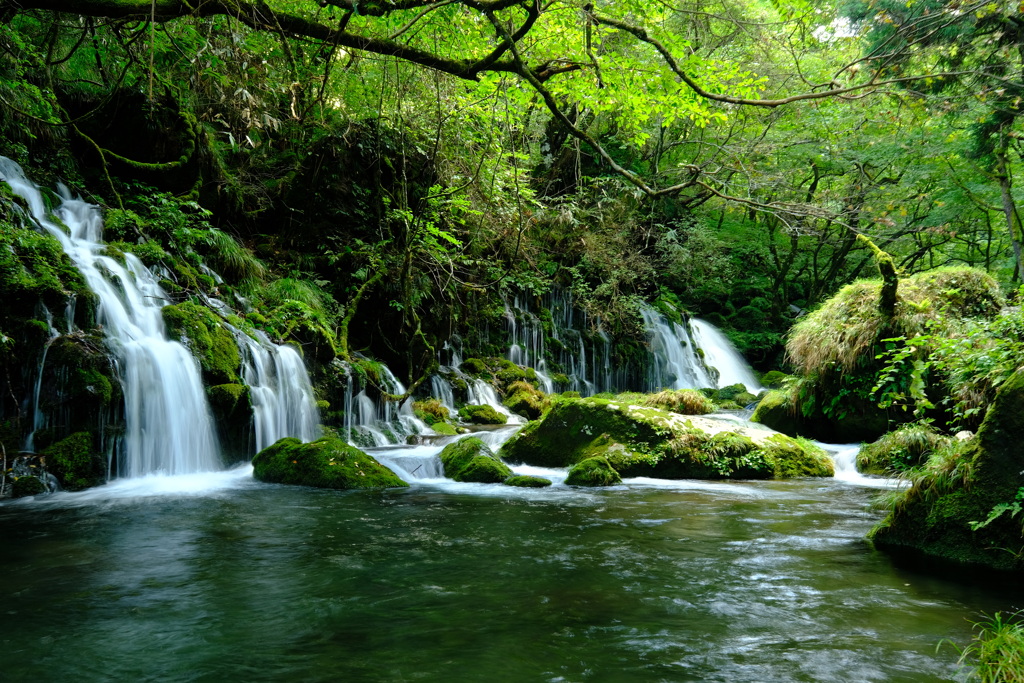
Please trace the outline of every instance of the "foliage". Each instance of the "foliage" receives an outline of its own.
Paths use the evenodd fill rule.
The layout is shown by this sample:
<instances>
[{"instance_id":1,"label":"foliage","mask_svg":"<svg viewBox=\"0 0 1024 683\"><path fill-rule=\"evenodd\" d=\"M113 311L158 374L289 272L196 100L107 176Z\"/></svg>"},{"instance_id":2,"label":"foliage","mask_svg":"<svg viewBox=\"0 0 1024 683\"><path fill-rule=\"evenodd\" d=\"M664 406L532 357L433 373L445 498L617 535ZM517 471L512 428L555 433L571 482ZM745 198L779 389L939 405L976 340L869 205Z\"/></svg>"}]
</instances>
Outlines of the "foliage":
<instances>
[{"instance_id":1,"label":"foliage","mask_svg":"<svg viewBox=\"0 0 1024 683\"><path fill-rule=\"evenodd\" d=\"M926 423L911 423L900 426L895 430L884 435L874 443L863 445L857 457L857 468L862 472L877 474L897 474L923 464L932 453L947 446L949 438L938 433L933 427Z\"/></svg>"},{"instance_id":2,"label":"foliage","mask_svg":"<svg viewBox=\"0 0 1024 683\"><path fill-rule=\"evenodd\" d=\"M1020 621L1020 612L1005 615L999 611L990 616L984 616L974 624L975 634L970 644L959 650L960 655L959 662L961 668L969 670L970 680L978 680L984 683L1019 683L1024 680L1024 626Z\"/></svg>"}]
</instances>

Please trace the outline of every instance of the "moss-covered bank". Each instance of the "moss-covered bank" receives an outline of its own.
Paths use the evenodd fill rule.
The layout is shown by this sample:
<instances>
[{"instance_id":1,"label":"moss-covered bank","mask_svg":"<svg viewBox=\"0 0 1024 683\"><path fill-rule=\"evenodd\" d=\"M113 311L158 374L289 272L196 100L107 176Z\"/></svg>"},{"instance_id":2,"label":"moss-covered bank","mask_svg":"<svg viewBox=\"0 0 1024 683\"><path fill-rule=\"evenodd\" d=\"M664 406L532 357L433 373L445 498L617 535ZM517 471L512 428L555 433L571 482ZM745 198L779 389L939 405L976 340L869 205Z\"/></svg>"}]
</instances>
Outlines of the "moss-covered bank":
<instances>
[{"instance_id":1,"label":"moss-covered bank","mask_svg":"<svg viewBox=\"0 0 1024 683\"><path fill-rule=\"evenodd\" d=\"M257 454L253 459L254 477L258 480L270 483L290 484L335 489L364 489L408 486L392 472L367 454L337 438L328 436L309 443L304 443L294 438L284 438Z\"/></svg>"},{"instance_id":2,"label":"moss-covered bank","mask_svg":"<svg viewBox=\"0 0 1024 683\"><path fill-rule=\"evenodd\" d=\"M913 477L913 485L898 495L888 515L871 534L877 547L894 550L904 550L957 562L1019 572L1024 571L1024 516L1020 513L1024 495L1024 457L1019 446L1024 434L1024 370L1018 370L1000 389L977 435L968 441L953 441L949 447L938 450Z\"/></svg>"},{"instance_id":3,"label":"moss-covered bank","mask_svg":"<svg viewBox=\"0 0 1024 683\"><path fill-rule=\"evenodd\" d=\"M803 476L832 476L832 461L822 450L810 444L771 431L748 428L720 419L694 416L688 417L655 408L636 406L615 399L560 399L542 420L530 423L501 449L500 455L508 461L548 467L572 467L567 483L598 485L614 484L622 477L648 476L664 478L733 479L761 479Z\"/></svg>"}]
</instances>

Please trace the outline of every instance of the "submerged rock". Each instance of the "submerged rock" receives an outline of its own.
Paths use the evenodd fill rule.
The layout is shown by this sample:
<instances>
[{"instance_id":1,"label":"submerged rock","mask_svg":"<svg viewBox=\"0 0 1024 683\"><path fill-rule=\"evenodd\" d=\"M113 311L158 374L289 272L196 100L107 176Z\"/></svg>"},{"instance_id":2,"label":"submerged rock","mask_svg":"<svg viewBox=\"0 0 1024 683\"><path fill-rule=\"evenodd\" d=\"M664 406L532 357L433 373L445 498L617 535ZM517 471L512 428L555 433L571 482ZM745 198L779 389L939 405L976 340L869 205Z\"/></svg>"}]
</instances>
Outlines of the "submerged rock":
<instances>
[{"instance_id":1,"label":"submerged rock","mask_svg":"<svg viewBox=\"0 0 1024 683\"><path fill-rule=\"evenodd\" d=\"M969 440L954 439L930 458L911 487L901 492L888 515L870 535L878 547L893 550L904 550L957 562L1019 572L1024 570L1024 517L1020 514L1024 503L1024 462L1019 445L1024 436L1024 370L1018 370L999 390L976 436Z\"/></svg>"},{"instance_id":2,"label":"submerged rock","mask_svg":"<svg viewBox=\"0 0 1024 683\"><path fill-rule=\"evenodd\" d=\"M290 437L282 439L257 454L253 459L254 477L258 480L270 483L290 484L335 489L365 489L409 486L390 470L362 451L338 438L328 436L309 443Z\"/></svg>"},{"instance_id":3,"label":"submerged rock","mask_svg":"<svg viewBox=\"0 0 1024 683\"><path fill-rule=\"evenodd\" d=\"M594 459L584 467L574 468L566 482L590 485L605 485L618 482L605 469L610 468L619 477L649 476L662 478L733 479L760 479L802 476L833 476L833 465L828 455L813 444L767 430L738 426L733 422L712 417L685 416L654 408L632 405L615 400L591 398L560 400L543 419L530 423L501 449L500 455L508 461L546 467L568 467Z\"/></svg>"},{"instance_id":4,"label":"submerged rock","mask_svg":"<svg viewBox=\"0 0 1024 683\"><path fill-rule=\"evenodd\" d=\"M450 443L441 451L440 457L446 477L460 482L487 483L502 483L513 475L511 469L497 458L491 449L481 439L470 437Z\"/></svg>"}]
</instances>

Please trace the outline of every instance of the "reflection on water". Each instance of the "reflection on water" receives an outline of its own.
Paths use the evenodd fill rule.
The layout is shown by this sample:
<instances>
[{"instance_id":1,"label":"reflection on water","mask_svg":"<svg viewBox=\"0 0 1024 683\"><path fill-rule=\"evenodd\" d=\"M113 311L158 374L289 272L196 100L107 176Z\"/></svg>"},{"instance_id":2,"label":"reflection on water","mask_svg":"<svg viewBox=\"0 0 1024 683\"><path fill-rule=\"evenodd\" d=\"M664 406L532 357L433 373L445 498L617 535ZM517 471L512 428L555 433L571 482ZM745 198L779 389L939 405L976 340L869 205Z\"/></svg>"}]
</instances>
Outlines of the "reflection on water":
<instances>
[{"instance_id":1,"label":"reflection on water","mask_svg":"<svg viewBox=\"0 0 1024 683\"><path fill-rule=\"evenodd\" d=\"M428 480L404 491L338 492L257 484L243 468L204 485L170 478L0 506L0 680L605 681L955 681L955 651L934 649L943 637L965 643L978 610L1006 609L1009 597L901 570L862 540L879 515L869 507L874 491L833 481L711 482L632 480L611 489L527 489ZM558 481L564 471L530 470Z\"/></svg>"}]
</instances>

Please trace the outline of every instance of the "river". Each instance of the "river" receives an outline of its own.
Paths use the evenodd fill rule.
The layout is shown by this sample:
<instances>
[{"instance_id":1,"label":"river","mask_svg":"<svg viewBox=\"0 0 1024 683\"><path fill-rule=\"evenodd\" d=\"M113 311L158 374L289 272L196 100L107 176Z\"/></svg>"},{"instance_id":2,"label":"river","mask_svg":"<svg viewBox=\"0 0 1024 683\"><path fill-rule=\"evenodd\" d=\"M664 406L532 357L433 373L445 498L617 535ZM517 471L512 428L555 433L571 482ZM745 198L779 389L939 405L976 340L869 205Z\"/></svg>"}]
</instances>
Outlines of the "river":
<instances>
[{"instance_id":1,"label":"river","mask_svg":"<svg viewBox=\"0 0 1024 683\"><path fill-rule=\"evenodd\" d=\"M544 490L420 480L408 489L339 492L257 483L247 468L211 475L130 480L80 493L4 502L0 513L0 681L685 681L959 681L954 648L937 646L944 638L965 645L978 612L1008 609L1011 596L992 585L963 584L901 568L863 539L881 514L870 505L878 490L835 480L760 482L677 482L633 480L609 489L576 489L559 484Z\"/></svg>"}]
</instances>

